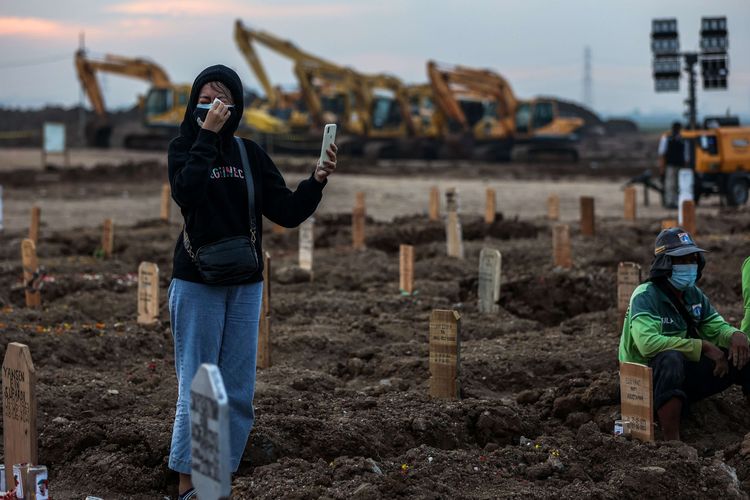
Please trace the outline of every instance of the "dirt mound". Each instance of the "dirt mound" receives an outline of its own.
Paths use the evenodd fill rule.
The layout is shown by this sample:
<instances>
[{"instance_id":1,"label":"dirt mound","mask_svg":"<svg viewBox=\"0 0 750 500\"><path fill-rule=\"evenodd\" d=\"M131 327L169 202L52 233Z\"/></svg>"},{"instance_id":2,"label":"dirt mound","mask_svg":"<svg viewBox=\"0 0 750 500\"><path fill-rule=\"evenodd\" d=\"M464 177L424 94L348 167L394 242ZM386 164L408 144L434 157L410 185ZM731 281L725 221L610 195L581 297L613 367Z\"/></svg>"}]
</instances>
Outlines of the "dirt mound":
<instances>
[{"instance_id":1,"label":"dirt mound","mask_svg":"<svg viewBox=\"0 0 750 500\"><path fill-rule=\"evenodd\" d=\"M445 226L415 215L386 223L367 220L367 250L351 250L351 215L317 216L314 274L297 276L297 231L273 234L267 226L263 241L273 260L272 301L272 368L259 371L256 395L256 424L234 481L234 498L396 498L599 497L743 497L750 484L745 438L750 419L738 388L695 405L683 428L684 444L642 444L611 436L613 422L618 416L616 263L632 259L647 266L659 220L641 220L634 224L611 220L598 227L594 239L572 232L575 267L571 270L552 269L549 230L544 223L504 219L487 226L479 217L463 217L466 260L445 257ZM165 299L177 226L149 219L131 227L118 226L114 258L105 261L94 256L99 243L99 229L45 230L37 248L46 273L41 310L24 309L19 258L21 233L0 233L0 331L5 339L29 344L38 374L40 458L48 467L55 498L80 498L88 493L108 498L158 498L176 491L176 476L166 468L176 394L173 348ZM749 230L744 213L728 213L698 240L711 251L702 285L726 317L736 317L742 306L738 272ZM434 309L454 309L462 315L460 402L429 399L429 314ZM483 247L497 248L503 255L500 312L481 316L477 309L478 255ZM157 261L161 271L160 321L150 327L136 325L136 271L141 260ZM416 245L415 294L403 296L398 289L400 242Z\"/></svg>"}]
</instances>

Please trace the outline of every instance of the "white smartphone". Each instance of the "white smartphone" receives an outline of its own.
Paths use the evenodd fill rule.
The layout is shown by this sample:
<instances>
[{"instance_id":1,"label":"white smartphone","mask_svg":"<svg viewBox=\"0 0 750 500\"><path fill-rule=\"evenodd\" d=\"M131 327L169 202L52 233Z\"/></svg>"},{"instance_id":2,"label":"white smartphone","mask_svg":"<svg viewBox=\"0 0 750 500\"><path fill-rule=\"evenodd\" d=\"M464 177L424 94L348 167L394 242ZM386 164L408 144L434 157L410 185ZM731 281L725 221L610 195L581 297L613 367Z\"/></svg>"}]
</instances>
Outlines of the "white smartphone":
<instances>
[{"instance_id":1,"label":"white smartphone","mask_svg":"<svg viewBox=\"0 0 750 500\"><path fill-rule=\"evenodd\" d=\"M319 164L323 165L323 161L324 161L329 159L326 150L335 142L336 132L337 127L336 124L326 124L324 130L320 156L319 159Z\"/></svg>"}]
</instances>

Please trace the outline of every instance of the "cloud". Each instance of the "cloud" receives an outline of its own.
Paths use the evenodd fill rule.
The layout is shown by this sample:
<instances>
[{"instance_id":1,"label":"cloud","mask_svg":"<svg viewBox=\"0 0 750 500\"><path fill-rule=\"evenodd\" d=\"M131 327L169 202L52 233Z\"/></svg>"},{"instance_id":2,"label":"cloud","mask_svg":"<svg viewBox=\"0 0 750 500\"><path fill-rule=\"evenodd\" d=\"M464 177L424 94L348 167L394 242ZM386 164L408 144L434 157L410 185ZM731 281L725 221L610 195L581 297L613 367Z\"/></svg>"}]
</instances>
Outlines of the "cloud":
<instances>
[{"instance_id":1,"label":"cloud","mask_svg":"<svg viewBox=\"0 0 750 500\"><path fill-rule=\"evenodd\" d=\"M76 38L82 29L82 27L48 19L33 17L0 17L0 37L19 37L42 38Z\"/></svg>"},{"instance_id":2,"label":"cloud","mask_svg":"<svg viewBox=\"0 0 750 500\"><path fill-rule=\"evenodd\" d=\"M183 17L196 16L224 16L247 17L255 19L285 18L294 17L338 17L355 13L361 14L365 11L373 10L374 6L355 6L348 4L341 4L326 2L303 4L274 5L269 3L265 4L251 4L229 0L216 0L212 1L198 0L133 0L109 6L105 10L113 13L130 15Z\"/></svg>"}]
</instances>

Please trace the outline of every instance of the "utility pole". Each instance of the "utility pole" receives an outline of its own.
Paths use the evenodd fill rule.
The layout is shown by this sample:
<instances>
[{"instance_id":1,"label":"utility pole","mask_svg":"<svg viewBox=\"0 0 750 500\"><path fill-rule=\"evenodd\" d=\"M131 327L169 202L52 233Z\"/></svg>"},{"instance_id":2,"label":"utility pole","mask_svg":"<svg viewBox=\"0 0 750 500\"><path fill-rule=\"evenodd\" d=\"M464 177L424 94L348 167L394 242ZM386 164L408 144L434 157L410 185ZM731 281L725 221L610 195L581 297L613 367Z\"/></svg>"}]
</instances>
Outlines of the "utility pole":
<instances>
[{"instance_id":1,"label":"utility pole","mask_svg":"<svg viewBox=\"0 0 750 500\"><path fill-rule=\"evenodd\" d=\"M84 105L84 95L83 84L81 83L79 87L79 101L78 134L79 143L84 146L86 145L85 130L86 115ZM85 35L83 31L79 35L79 50L85 51Z\"/></svg>"},{"instance_id":2,"label":"utility pole","mask_svg":"<svg viewBox=\"0 0 750 500\"><path fill-rule=\"evenodd\" d=\"M687 108L685 116L688 122L688 130L695 130L697 127L697 115L696 92L696 79L695 66L698 61L698 53L683 53L685 65L684 69L688 76L689 83L688 92L688 97L685 101Z\"/></svg>"},{"instance_id":3,"label":"utility pole","mask_svg":"<svg viewBox=\"0 0 750 500\"><path fill-rule=\"evenodd\" d=\"M592 75L591 72L591 48L587 45L584 49L584 64L583 87L583 102L589 109L593 109Z\"/></svg>"}]
</instances>

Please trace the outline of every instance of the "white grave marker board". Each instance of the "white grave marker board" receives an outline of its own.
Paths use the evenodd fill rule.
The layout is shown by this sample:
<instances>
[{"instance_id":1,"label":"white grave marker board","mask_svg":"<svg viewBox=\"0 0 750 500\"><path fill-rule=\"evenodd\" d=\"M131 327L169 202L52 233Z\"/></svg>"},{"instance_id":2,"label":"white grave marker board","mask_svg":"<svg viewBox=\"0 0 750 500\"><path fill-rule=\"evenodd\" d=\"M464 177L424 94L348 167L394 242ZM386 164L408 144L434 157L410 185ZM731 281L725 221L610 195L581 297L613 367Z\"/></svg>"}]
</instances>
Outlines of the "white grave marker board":
<instances>
[{"instance_id":1,"label":"white grave marker board","mask_svg":"<svg viewBox=\"0 0 750 500\"><path fill-rule=\"evenodd\" d=\"M61 153L65 153L65 125L61 123L45 122L43 126L43 143L44 153L48 154Z\"/></svg>"},{"instance_id":2,"label":"white grave marker board","mask_svg":"<svg viewBox=\"0 0 750 500\"><path fill-rule=\"evenodd\" d=\"M191 458L192 481L199 498L203 500L216 500L230 497L231 491L230 436L228 399L218 366L204 363L199 368L191 384Z\"/></svg>"},{"instance_id":3,"label":"white grave marker board","mask_svg":"<svg viewBox=\"0 0 750 500\"><path fill-rule=\"evenodd\" d=\"M479 268L478 299L478 307L480 313L497 313L499 309L498 301L500 296L501 272L502 259L501 254L498 250L494 249L485 248L480 251Z\"/></svg>"},{"instance_id":4,"label":"white grave marker board","mask_svg":"<svg viewBox=\"0 0 750 500\"><path fill-rule=\"evenodd\" d=\"M299 268L312 272L313 264L314 234L314 218L310 218L299 226Z\"/></svg>"}]
</instances>

